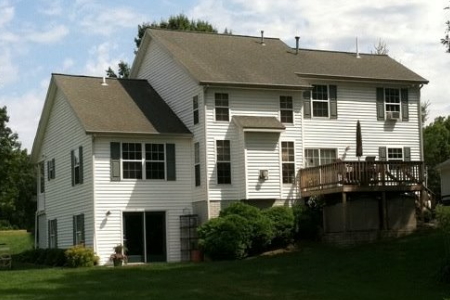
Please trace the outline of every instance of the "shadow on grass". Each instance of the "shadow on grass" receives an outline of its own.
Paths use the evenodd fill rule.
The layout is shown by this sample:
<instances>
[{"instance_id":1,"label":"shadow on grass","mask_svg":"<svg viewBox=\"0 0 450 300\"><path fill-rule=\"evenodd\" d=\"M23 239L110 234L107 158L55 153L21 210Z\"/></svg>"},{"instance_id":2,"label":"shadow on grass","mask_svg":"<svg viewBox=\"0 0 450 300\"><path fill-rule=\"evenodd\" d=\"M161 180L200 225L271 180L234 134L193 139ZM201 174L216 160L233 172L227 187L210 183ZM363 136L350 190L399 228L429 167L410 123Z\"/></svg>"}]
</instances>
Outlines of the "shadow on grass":
<instances>
[{"instance_id":1,"label":"shadow on grass","mask_svg":"<svg viewBox=\"0 0 450 300\"><path fill-rule=\"evenodd\" d=\"M308 244L296 253L238 261L194 264L161 264L115 268L101 267L85 269L24 269L0 272L1 300L10 299L147 299L250 299L442 299L450 296L450 286L438 284L433 277L440 260L442 250L440 237L434 233L428 233L387 243L386 242L343 249L317 244Z\"/></svg>"}]
</instances>

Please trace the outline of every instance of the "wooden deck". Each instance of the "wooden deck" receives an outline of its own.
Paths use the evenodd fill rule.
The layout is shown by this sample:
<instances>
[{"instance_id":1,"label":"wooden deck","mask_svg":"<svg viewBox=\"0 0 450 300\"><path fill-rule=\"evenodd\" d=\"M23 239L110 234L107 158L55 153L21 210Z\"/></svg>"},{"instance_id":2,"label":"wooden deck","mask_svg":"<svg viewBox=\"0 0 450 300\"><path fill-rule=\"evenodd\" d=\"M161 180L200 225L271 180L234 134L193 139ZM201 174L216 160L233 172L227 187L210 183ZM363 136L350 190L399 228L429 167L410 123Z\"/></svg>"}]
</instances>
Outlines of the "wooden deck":
<instances>
[{"instance_id":1,"label":"wooden deck","mask_svg":"<svg viewBox=\"0 0 450 300\"><path fill-rule=\"evenodd\" d=\"M302 197L307 197L318 194L326 194L346 192L397 191L418 191L423 188L424 176L424 166L423 162L405 162L401 161L397 162L389 161L343 161L299 170L299 189Z\"/></svg>"}]
</instances>

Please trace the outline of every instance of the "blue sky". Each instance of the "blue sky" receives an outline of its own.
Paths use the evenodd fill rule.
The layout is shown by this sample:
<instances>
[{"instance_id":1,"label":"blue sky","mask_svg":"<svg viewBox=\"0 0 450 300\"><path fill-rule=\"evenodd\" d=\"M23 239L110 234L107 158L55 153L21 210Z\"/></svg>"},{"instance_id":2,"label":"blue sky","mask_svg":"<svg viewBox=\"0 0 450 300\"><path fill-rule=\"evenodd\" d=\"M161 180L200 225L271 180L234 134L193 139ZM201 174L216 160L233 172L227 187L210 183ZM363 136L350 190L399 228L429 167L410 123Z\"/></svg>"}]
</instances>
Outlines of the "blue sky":
<instances>
[{"instance_id":1,"label":"blue sky","mask_svg":"<svg viewBox=\"0 0 450 300\"><path fill-rule=\"evenodd\" d=\"M295 44L294 36L299 34L301 48L347 51L355 51L355 38L359 37L359 51L370 53L380 38L387 44L389 55L430 81L422 90L422 99L431 101L431 120L437 116L450 114L450 56L439 42L445 34L445 21L450 18L450 11L442 9L450 4L447 0L369 0L253 0L204 0L190 1L174 0L146 1L94 0L0 0L0 106L7 106L10 117L9 126L18 134L24 148L31 149L45 98L51 74L56 73L102 76L107 66L115 66L121 60L132 62L134 58L134 38L137 33L137 25L146 22L158 21L180 13L186 14L189 18L207 20L222 32L226 27L236 34L259 36L262 29L267 37L278 37L291 46Z\"/></svg>"}]
</instances>

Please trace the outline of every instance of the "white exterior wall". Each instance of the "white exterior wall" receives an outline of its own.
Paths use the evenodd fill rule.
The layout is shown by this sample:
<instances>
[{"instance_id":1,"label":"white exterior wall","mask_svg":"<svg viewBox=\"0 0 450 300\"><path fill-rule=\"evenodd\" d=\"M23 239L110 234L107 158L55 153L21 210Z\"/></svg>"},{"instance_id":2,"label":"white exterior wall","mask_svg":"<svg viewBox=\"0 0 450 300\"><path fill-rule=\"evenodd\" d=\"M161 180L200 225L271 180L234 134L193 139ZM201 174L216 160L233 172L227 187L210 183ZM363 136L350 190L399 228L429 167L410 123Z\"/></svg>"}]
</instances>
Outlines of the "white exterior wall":
<instances>
[{"instance_id":1,"label":"white exterior wall","mask_svg":"<svg viewBox=\"0 0 450 300\"><path fill-rule=\"evenodd\" d=\"M442 196L446 196L450 195L450 169L449 167L445 167L440 170L441 182L441 194Z\"/></svg>"},{"instance_id":2,"label":"white exterior wall","mask_svg":"<svg viewBox=\"0 0 450 300\"><path fill-rule=\"evenodd\" d=\"M295 160L296 170L302 165L301 106L301 92L242 89L226 89L210 88L205 92L206 104L206 116L208 129L207 134L207 164L208 168L207 173L209 185L209 199L215 201L249 199L264 199L295 198L295 184L281 184L281 141L293 141L295 146ZM273 117L280 118L280 106L279 99L281 95L293 97L294 124L284 124L286 127L285 131L279 134L269 133L245 133L232 121L232 117L236 115ZM232 183L218 185L216 169L216 140L230 140L231 152L231 161ZM215 93L229 93L229 104L230 122L215 121ZM269 169L269 180L262 182L258 185L258 176L254 176L256 171L259 175L259 169ZM258 152L257 147L265 147L263 160ZM277 140L277 145L270 150L267 148Z\"/></svg>"},{"instance_id":3,"label":"white exterior wall","mask_svg":"<svg viewBox=\"0 0 450 300\"><path fill-rule=\"evenodd\" d=\"M84 213L85 231L85 242L87 246L94 247L93 234L93 220L92 165L92 142L91 137L86 135L78 120L74 115L73 111L61 92L57 91L55 96L54 103L49 116L48 122L39 156L45 160L45 193L39 195L38 200L40 203L45 197L45 210L46 220L57 219L57 234L58 248L70 248L73 244L73 216ZM82 184L72 186L71 175L71 150L77 150L81 145L83 148L83 168L84 180ZM47 160L55 159L55 179L47 180ZM46 226L39 234L47 237ZM48 244L47 238L44 239L47 246ZM42 240L38 243L42 246Z\"/></svg>"},{"instance_id":4,"label":"white exterior wall","mask_svg":"<svg viewBox=\"0 0 450 300\"><path fill-rule=\"evenodd\" d=\"M409 121L377 121L376 96L376 87L397 87L380 84L361 84L343 83L328 83L337 85L337 99L338 119L318 118L304 119L304 148L334 148L338 149L338 157L342 158L347 147L349 147L344 160L357 160L356 153L356 126L357 120L360 120L363 144L363 159L367 156L376 156L378 160L379 147L411 147L411 160L416 161L420 161L420 138L418 109L419 91L413 88L409 88ZM327 84L322 82L316 84Z\"/></svg>"},{"instance_id":5,"label":"white exterior wall","mask_svg":"<svg viewBox=\"0 0 450 300\"><path fill-rule=\"evenodd\" d=\"M116 139L96 138L94 145L95 165L95 186L96 214L95 223L97 234L97 253L100 257L102 264L107 263L114 246L123 242L123 227L122 212L143 211L166 211L166 245L167 261L180 261L180 223L179 216L186 213L186 209L192 211L191 190L191 161L187 158L191 157L191 138L173 138L157 136L144 138L129 139ZM118 142L147 143L175 143L176 158L176 181L154 180L134 180L128 179L117 181L110 181L110 145L111 141ZM108 211L112 212L109 216L105 215Z\"/></svg>"},{"instance_id":6,"label":"white exterior wall","mask_svg":"<svg viewBox=\"0 0 450 300\"><path fill-rule=\"evenodd\" d=\"M195 142L200 142L201 186L195 187L194 165L192 164L191 169L192 174L191 193L193 202L201 202L196 205L200 211L208 211L207 207L202 207L208 204L207 203L206 153L205 136L205 116L203 89L193 78L189 76L187 72L181 65L174 61L172 56L162 47L153 41L151 41L137 73L137 78L146 79L159 94L168 104L193 134L192 149ZM193 97L198 95L199 109L199 123L194 126L193 119ZM192 152L192 162L194 161L194 152Z\"/></svg>"}]
</instances>

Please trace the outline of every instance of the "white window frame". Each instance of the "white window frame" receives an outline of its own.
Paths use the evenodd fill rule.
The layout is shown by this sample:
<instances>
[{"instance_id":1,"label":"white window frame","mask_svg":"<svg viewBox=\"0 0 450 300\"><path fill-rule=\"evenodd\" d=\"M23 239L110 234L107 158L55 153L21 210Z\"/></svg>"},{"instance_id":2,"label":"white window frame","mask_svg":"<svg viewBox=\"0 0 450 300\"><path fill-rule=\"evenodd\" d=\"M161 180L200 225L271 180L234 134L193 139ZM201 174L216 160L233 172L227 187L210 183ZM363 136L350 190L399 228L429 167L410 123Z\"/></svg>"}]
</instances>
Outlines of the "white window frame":
<instances>
[{"instance_id":1,"label":"white window frame","mask_svg":"<svg viewBox=\"0 0 450 300\"><path fill-rule=\"evenodd\" d=\"M393 146L389 146L391 147L386 147L386 160L389 161L404 161L404 148L400 146L397 147ZM389 157L390 153L389 152L393 150L400 150L401 154L401 158L391 158Z\"/></svg>"},{"instance_id":2,"label":"white window frame","mask_svg":"<svg viewBox=\"0 0 450 300\"><path fill-rule=\"evenodd\" d=\"M329 85L323 84L316 84L318 85L313 85L313 90L311 90L311 117L314 118L330 118L330 92ZM327 115L325 116L316 116L314 113L314 103L327 103ZM326 87L326 93L327 99L315 99L314 96L314 88L316 88L317 87Z\"/></svg>"},{"instance_id":3,"label":"white window frame","mask_svg":"<svg viewBox=\"0 0 450 300\"><path fill-rule=\"evenodd\" d=\"M200 120L199 111L199 101L198 96L194 96L193 99L193 124L195 125L199 124Z\"/></svg>"},{"instance_id":4,"label":"white window frame","mask_svg":"<svg viewBox=\"0 0 450 300\"><path fill-rule=\"evenodd\" d=\"M305 148L304 153L304 164L305 168L314 167L319 166L325 164L321 162L326 158L322 158L323 154L323 151L335 151L335 158L332 160L336 160L338 155L338 149L334 148ZM313 156L313 159L317 158L318 159L318 163L319 164L315 165L314 161L311 163L308 162L309 156L307 155L307 151L317 151L317 156Z\"/></svg>"},{"instance_id":5,"label":"white window frame","mask_svg":"<svg viewBox=\"0 0 450 300\"><path fill-rule=\"evenodd\" d=\"M144 161L145 149L143 152L143 143L129 142L123 142L120 149L121 153L121 173L122 179L129 180L143 180L145 177L145 172L144 168L145 166ZM141 158L139 159L124 159L124 145L126 144L133 144L140 145L140 152ZM141 168L141 176L140 178L132 177L127 177L126 179L125 175L124 177L125 171L124 163L138 163L139 161ZM137 151L133 151L136 152L137 154Z\"/></svg>"},{"instance_id":6,"label":"white window frame","mask_svg":"<svg viewBox=\"0 0 450 300\"><path fill-rule=\"evenodd\" d=\"M84 215L80 214L74 216L75 222L74 226L75 228L73 229L75 233L75 245L78 245L82 243L85 243L85 239L84 234L85 236L84 228L85 228L84 224L84 217L80 218ZM83 220L83 222L81 222L81 219Z\"/></svg>"},{"instance_id":7,"label":"white window frame","mask_svg":"<svg viewBox=\"0 0 450 300\"><path fill-rule=\"evenodd\" d=\"M386 114L390 112L398 112L399 117L400 119L401 113L401 89L397 88L384 88L384 106L385 112ZM390 91L396 91L398 94L398 102L392 102L394 101L390 98L392 97L388 97L388 92ZM391 108L398 107L398 110L393 109Z\"/></svg>"},{"instance_id":8,"label":"white window frame","mask_svg":"<svg viewBox=\"0 0 450 300\"><path fill-rule=\"evenodd\" d=\"M120 154L121 176L121 180L130 181L140 180L163 181L167 181L167 152L166 143L154 142L122 142L120 146ZM141 154L141 159L123 159L123 144L139 144L141 147L140 156ZM164 178L147 178L147 163L149 162L164 163L163 172L164 170ZM141 178L125 178L124 175L125 169L123 164L127 162L135 162L140 164L141 168ZM147 145L163 145L163 150L164 160L153 160L146 157L147 153L146 149Z\"/></svg>"},{"instance_id":9,"label":"white window frame","mask_svg":"<svg viewBox=\"0 0 450 300\"><path fill-rule=\"evenodd\" d=\"M229 122L230 118L230 98L228 93L219 93L219 92L214 94L215 114L215 121L218 122ZM218 119L218 109L226 109L228 118L226 120ZM226 100L227 105L223 105L223 102L222 103L218 103L219 101L223 101L225 100ZM226 99L223 99L221 98L225 95L226 95ZM218 97L220 94L220 99L218 99ZM219 115L222 116L222 114Z\"/></svg>"},{"instance_id":10,"label":"white window frame","mask_svg":"<svg viewBox=\"0 0 450 300\"><path fill-rule=\"evenodd\" d=\"M164 143L144 143L143 145L145 154L143 157L144 164L143 167L143 176L145 180L166 180L167 176L166 167L167 156L166 158L167 153L166 148L166 144ZM147 163L163 163L163 170L164 174L163 178L148 178L147 175ZM159 159L155 159L155 160L151 159L147 159L147 153L146 148L147 150L147 145L153 145L162 146L163 152L163 160Z\"/></svg>"},{"instance_id":11,"label":"white window frame","mask_svg":"<svg viewBox=\"0 0 450 300\"><path fill-rule=\"evenodd\" d=\"M282 180L283 184L291 184L295 183L295 142L293 141L282 141L281 144L281 151L282 171ZM285 181L284 173L285 165L287 165L292 166L293 174L294 175L287 180L289 181ZM283 148L283 144L287 144L287 148ZM285 155L284 150L287 150L287 155ZM290 154L290 150L292 150L292 157Z\"/></svg>"},{"instance_id":12,"label":"white window frame","mask_svg":"<svg viewBox=\"0 0 450 300\"><path fill-rule=\"evenodd\" d=\"M54 225L57 225L57 219L51 219L53 220L49 220L49 227L50 225L49 232L49 248L57 248L57 226Z\"/></svg>"},{"instance_id":13,"label":"white window frame","mask_svg":"<svg viewBox=\"0 0 450 300\"><path fill-rule=\"evenodd\" d=\"M293 98L292 96L282 95L279 97L280 113L280 121L284 124L294 124L294 117ZM291 120L290 122L288 121L283 120L283 112L288 112ZM282 105L282 101L285 100L286 105ZM289 106L290 104L290 108L285 106Z\"/></svg>"},{"instance_id":14,"label":"white window frame","mask_svg":"<svg viewBox=\"0 0 450 300\"><path fill-rule=\"evenodd\" d=\"M215 139L216 168L217 173L216 180L217 185L231 185L232 183L232 174L231 155L231 141L229 140L223 139L217 139L216 141ZM229 182L223 182L219 183L219 163L228 163L229 165L230 178ZM229 146L229 160L219 160L218 154L218 142L228 142Z\"/></svg>"},{"instance_id":15,"label":"white window frame","mask_svg":"<svg viewBox=\"0 0 450 300\"><path fill-rule=\"evenodd\" d=\"M200 157L200 144L199 142L195 142L194 145L194 183L196 187L201 186L201 176ZM199 181L197 183L197 176L198 174Z\"/></svg>"}]
</instances>

